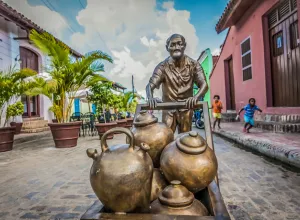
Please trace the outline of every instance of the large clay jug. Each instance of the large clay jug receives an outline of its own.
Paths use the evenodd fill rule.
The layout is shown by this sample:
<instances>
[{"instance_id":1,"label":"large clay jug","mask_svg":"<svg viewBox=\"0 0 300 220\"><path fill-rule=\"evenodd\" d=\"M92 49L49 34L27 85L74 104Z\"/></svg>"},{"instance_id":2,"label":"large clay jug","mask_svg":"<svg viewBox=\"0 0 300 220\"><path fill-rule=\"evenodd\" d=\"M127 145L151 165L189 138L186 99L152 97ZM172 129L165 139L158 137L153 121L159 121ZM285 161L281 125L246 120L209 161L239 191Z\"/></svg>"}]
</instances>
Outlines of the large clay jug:
<instances>
[{"instance_id":1,"label":"large clay jug","mask_svg":"<svg viewBox=\"0 0 300 220\"><path fill-rule=\"evenodd\" d=\"M174 140L174 135L172 130L163 123L159 122L157 118L151 114L146 111L141 110L138 116L134 120L132 131L134 135L137 146L144 142L150 146L150 150L148 152L153 162L155 168L160 168L160 157L163 150L168 144Z\"/></svg>"},{"instance_id":2,"label":"large clay jug","mask_svg":"<svg viewBox=\"0 0 300 220\"><path fill-rule=\"evenodd\" d=\"M135 142L134 137L131 131L125 128L114 128L104 133L101 139L102 154L98 154L96 149L87 149L87 155L94 160L90 173L90 180L92 188L99 199L104 205L106 209L119 213L124 213L138 210L140 212L147 212L149 209L151 190L151 185L153 173L153 166L152 161L147 152L150 148L145 144L142 143L139 147L135 146ZM106 140L109 135L116 132L124 133L127 137L130 145L126 144L117 145L108 147Z\"/></svg>"},{"instance_id":3,"label":"large clay jug","mask_svg":"<svg viewBox=\"0 0 300 220\"><path fill-rule=\"evenodd\" d=\"M215 155L212 149L208 147L206 142L198 133L194 131L189 132L185 133L178 138L167 146L162 153L160 162L163 173L166 178L169 182L173 180L179 180L183 186L185 186L188 190L193 192L197 192L203 189L209 185L214 179L217 173L217 160Z\"/></svg>"},{"instance_id":4,"label":"large clay jug","mask_svg":"<svg viewBox=\"0 0 300 220\"><path fill-rule=\"evenodd\" d=\"M186 187L180 185L180 181L171 181L171 185L166 187L159 195L158 199L151 203L150 212L155 214L174 215L182 215L203 216L208 216L208 211L204 205L199 201L194 198L194 194L192 192L188 191Z\"/></svg>"}]
</instances>

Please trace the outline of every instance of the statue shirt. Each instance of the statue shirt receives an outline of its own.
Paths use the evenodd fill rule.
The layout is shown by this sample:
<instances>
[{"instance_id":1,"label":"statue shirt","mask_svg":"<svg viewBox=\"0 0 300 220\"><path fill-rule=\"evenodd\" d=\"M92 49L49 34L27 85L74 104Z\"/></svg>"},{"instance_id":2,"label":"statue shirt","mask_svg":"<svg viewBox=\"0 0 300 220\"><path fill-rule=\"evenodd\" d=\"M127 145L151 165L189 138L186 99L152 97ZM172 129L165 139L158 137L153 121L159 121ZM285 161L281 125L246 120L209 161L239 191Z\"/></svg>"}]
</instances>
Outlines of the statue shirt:
<instances>
[{"instance_id":1,"label":"statue shirt","mask_svg":"<svg viewBox=\"0 0 300 220\"><path fill-rule=\"evenodd\" d=\"M184 64L181 70L175 68L174 60L170 56L164 61L159 64L155 69L151 78L149 82L155 86L155 88L159 89L162 83L162 90L163 94L162 101L165 102L179 102L184 101L193 96L193 86L194 82L200 89L203 81L206 81L204 73L202 68L198 62L185 55L184 56Z\"/></svg>"}]
</instances>

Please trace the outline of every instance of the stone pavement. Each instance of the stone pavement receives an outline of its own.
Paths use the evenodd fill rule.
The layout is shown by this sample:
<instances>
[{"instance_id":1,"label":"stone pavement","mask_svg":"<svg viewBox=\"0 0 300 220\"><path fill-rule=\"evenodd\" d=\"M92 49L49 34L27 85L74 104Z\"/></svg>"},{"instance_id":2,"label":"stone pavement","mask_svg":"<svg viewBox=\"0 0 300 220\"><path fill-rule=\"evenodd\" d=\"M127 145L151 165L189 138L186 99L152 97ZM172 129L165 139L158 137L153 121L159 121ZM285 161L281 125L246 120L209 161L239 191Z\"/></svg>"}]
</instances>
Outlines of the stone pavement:
<instances>
[{"instance_id":1,"label":"stone pavement","mask_svg":"<svg viewBox=\"0 0 300 220\"><path fill-rule=\"evenodd\" d=\"M222 130L215 129L215 133L221 136L229 139L247 148L257 151L262 154L270 157L290 165L300 168L300 134L282 133L276 133L264 131L258 128L253 128L249 131L252 133L243 133L243 124L235 122L233 123L221 123Z\"/></svg>"},{"instance_id":2,"label":"stone pavement","mask_svg":"<svg viewBox=\"0 0 300 220\"><path fill-rule=\"evenodd\" d=\"M78 219L96 199L89 182L89 170L92 164L92 160L86 156L85 150L91 147L100 149L98 137L80 137L77 147L69 149L56 149L50 134L31 141L15 144L13 151L0 153L0 219L6 220L27 219ZM273 164L264 158L245 151L237 147L219 137L215 137L214 142L219 165L219 176L221 192L233 219L239 220L250 219L261 220L268 219L273 220L286 219L293 220L300 219L300 174L286 169L279 165ZM117 134L108 144L124 143L125 137Z\"/></svg>"}]
</instances>

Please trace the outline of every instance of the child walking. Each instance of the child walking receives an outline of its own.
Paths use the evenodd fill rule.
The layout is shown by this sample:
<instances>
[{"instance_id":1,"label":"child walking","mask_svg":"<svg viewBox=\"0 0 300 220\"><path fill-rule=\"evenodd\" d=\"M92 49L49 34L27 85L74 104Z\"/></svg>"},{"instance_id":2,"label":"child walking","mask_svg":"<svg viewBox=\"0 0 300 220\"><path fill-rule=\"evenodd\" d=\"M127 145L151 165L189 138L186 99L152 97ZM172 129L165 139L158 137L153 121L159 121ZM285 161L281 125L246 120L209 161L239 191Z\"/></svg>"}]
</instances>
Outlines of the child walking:
<instances>
[{"instance_id":1,"label":"child walking","mask_svg":"<svg viewBox=\"0 0 300 220\"><path fill-rule=\"evenodd\" d=\"M249 133L249 131L254 125L254 121L253 116L254 118L254 113L256 110L260 112L262 112L262 111L259 107L255 105L256 100L254 98L250 98L249 100L249 104L248 104L244 107L238 112L238 116L239 116L241 112L245 110L244 119L245 123L244 127L243 132L245 132Z\"/></svg>"},{"instance_id":2,"label":"child walking","mask_svg":"<svg viewBox=\"0 0 300 220\"><path fill-rule=\"evenodd\" d=\"M213 117L215 118L213 125L213 130L215 130L216 123L218 122L218 128L221 129L220 125L221 119L221 112L223 107L222 106L222 102L220 100L220 96L218 95L214 95L214 100L212 104L213 113Z\"/></svg>"}]
</instances>

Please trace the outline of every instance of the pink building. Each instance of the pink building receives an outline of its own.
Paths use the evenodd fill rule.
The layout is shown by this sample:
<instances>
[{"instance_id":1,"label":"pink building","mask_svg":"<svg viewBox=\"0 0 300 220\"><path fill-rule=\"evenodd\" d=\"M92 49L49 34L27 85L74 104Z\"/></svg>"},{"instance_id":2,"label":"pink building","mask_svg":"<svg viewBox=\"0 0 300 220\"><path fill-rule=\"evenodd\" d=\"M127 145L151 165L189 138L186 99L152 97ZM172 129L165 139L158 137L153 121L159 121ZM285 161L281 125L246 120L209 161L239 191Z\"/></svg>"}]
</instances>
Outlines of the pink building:
<instances>
[{"instance_id":1,"label":"pink building","mask_svg":"<svg viewBox=\"0 0 300 220\"><path fill-rule=\"evenodd\" d=\"M248 103L248 99L252 97L257 100L257 105L263 110L266 115L275 117L277 122L288 115L293 115L291 122L296 123L300 123L300 41L299 36L300 24L299 20L300 16L300 0L230 0L219 21L215 29L219 33L229 28L220 56L210 76L212 98L214 94L220 95L225 107L224 112L237 111ZM256 120L266 120L264 117Z\"/></svg>"}]
</instances>

